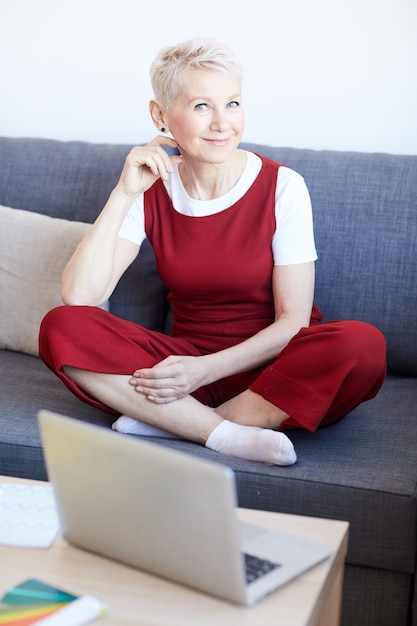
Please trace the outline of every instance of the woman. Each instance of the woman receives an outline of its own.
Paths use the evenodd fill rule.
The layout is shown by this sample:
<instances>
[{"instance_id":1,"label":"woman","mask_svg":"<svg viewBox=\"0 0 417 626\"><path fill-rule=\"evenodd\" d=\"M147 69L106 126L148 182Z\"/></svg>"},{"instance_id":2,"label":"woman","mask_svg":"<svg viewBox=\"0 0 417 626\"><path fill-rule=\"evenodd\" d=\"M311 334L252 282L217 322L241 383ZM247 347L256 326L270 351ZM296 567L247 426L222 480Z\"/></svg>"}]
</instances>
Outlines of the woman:
<instances>
[{"instance_id":1,"label":"woman","mask_svg":"<svg viewBox=\"0 0 417 626\"><path fill-rule=\"evenodd\" d=\"M281 431L293 428L315 429L338 420L361 402L375 396L385 377L385 341L378 330L361 322L337 322L320 324L321 314L313 304L315 250L310 201L303 179L291 169L238 148L244 128L240 68L229 49L213 39L192 40L162 51L150 68L155 98L150 103L150 114L159 133L147 146L134 148L127 157L119 181L100 215L75 252L63 273L62 294L65 305L47 314L40 331L40 353L46 364L83 400L121 417L112 426L122 432L143 432L147 424L230 455L280 465L292 465L297 459L291 440ZM96 307L111 295L120 277L136 257L145 236L152 242L160 275L168 290L174 309L173 338L118 319ZM178 149L179 155L169 156L164 147Z\"/></svg>"}]
</instances>

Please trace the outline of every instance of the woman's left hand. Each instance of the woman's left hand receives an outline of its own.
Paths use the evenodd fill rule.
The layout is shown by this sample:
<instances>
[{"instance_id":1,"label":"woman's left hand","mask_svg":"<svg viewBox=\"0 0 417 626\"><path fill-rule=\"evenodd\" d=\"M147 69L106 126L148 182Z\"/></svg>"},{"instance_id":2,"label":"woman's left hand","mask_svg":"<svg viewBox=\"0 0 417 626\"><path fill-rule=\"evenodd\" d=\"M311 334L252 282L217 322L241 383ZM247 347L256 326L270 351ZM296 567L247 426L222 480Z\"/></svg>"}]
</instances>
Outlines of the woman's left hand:
<instances>
[{"instance_id":1,"label":"woman's left hand","mask_svg":"<svg viewBox=\"0 0 417 626\"><path fill-rule=\"evenodd\" d=\"M182 398L188 395L200 387L205 383L206 371L204 357L184 356L171 355L151 368L146 368L135 371L129 381L130 384L135 387L137 392L146 396L148 400L157 404L166 404Z\"/></svg>"}]
</instances>

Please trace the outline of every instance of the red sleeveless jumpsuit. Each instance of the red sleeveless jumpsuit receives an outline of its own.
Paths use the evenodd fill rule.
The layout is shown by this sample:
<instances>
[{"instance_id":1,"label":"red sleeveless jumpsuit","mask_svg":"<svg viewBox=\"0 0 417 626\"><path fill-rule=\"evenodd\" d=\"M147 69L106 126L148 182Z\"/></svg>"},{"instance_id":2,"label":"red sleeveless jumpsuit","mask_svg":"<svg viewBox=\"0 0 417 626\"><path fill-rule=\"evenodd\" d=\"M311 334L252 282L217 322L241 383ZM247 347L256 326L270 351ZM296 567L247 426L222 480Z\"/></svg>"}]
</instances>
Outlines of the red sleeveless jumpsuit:
<instances>
[{"instance_id":1,"label":"red sleeveless jumpsuit","mask_svg":"<svg viewBox=\"0 0 417 626\"><path fill-rule=\"evenodd\" d=\"M129 375L136 369L152 366L170 354L201 355L221 350L243 341L274 321L274 310L271 280L273 265L271 241L275 231L275 193L278 164L262 157L262 170L244 197L220 213L203 217L190 217L175 210L162 182L158 180L144 196L146 234L154 249L159 275L169 291L169 299L174 309L173 337L163 335L118 318L96 307L59 307L47 314L42 323L40 333L40 357L80 399L117 415L114 410L88 395L66 376L62 368L65 364L86 370ZM215 407L248 388L283 410L292 417L282 424L282 429L298 427L313 431L320 425L337 421L360 403L375 396L385 377L385 341L381 333L371 325L356 321L321 323L321 312L314 305L310 326L301 330L282 351L274 362L215 382L194 392L193 396L205 404Z\"/></svg>"}]
</instances>

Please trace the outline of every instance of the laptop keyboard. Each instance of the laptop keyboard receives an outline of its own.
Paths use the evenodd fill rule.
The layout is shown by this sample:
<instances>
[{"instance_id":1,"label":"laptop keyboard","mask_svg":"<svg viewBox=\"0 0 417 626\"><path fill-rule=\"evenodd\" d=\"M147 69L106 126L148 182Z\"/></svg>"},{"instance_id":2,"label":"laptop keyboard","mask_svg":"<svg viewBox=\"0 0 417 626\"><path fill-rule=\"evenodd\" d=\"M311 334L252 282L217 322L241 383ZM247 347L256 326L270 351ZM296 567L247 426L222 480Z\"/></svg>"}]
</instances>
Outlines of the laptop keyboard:
<instances>
[{"instance_id":1,"label":"laptop keyboard","mask_svg":"<svg viewBox=\"0 0 417 626\"><path fill-rule=\"evenodd\" d=\"M246 580L247 584L251 583L275 569L282 567L278 564L265 559L260 558L256 556L244 553L244 560L246 575Z\"/></svg>"}]
</instances>

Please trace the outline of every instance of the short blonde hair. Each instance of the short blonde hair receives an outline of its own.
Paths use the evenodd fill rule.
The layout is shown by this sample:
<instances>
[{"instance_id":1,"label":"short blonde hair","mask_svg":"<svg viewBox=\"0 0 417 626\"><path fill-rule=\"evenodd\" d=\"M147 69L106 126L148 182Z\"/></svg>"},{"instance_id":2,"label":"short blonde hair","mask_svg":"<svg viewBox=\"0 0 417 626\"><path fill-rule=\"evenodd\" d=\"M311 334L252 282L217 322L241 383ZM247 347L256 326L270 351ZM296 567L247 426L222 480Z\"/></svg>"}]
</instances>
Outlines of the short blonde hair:
<instances>
[{"instance_id":1,"label":"short blonde hair","mask_svg":"<svg viewBox=\"0 0 417 626\"><path fill-rule=\"evenodd\" d=\"M194 38L163 49L157 56L153 62L150 69L151 81L155 99L168 108L181 91L184 72L189 69L207 69L223 71L232 74L241 85L242 79L242 67L232 52L225 44L214 38Z\"/></svg>"}]
</instances>

